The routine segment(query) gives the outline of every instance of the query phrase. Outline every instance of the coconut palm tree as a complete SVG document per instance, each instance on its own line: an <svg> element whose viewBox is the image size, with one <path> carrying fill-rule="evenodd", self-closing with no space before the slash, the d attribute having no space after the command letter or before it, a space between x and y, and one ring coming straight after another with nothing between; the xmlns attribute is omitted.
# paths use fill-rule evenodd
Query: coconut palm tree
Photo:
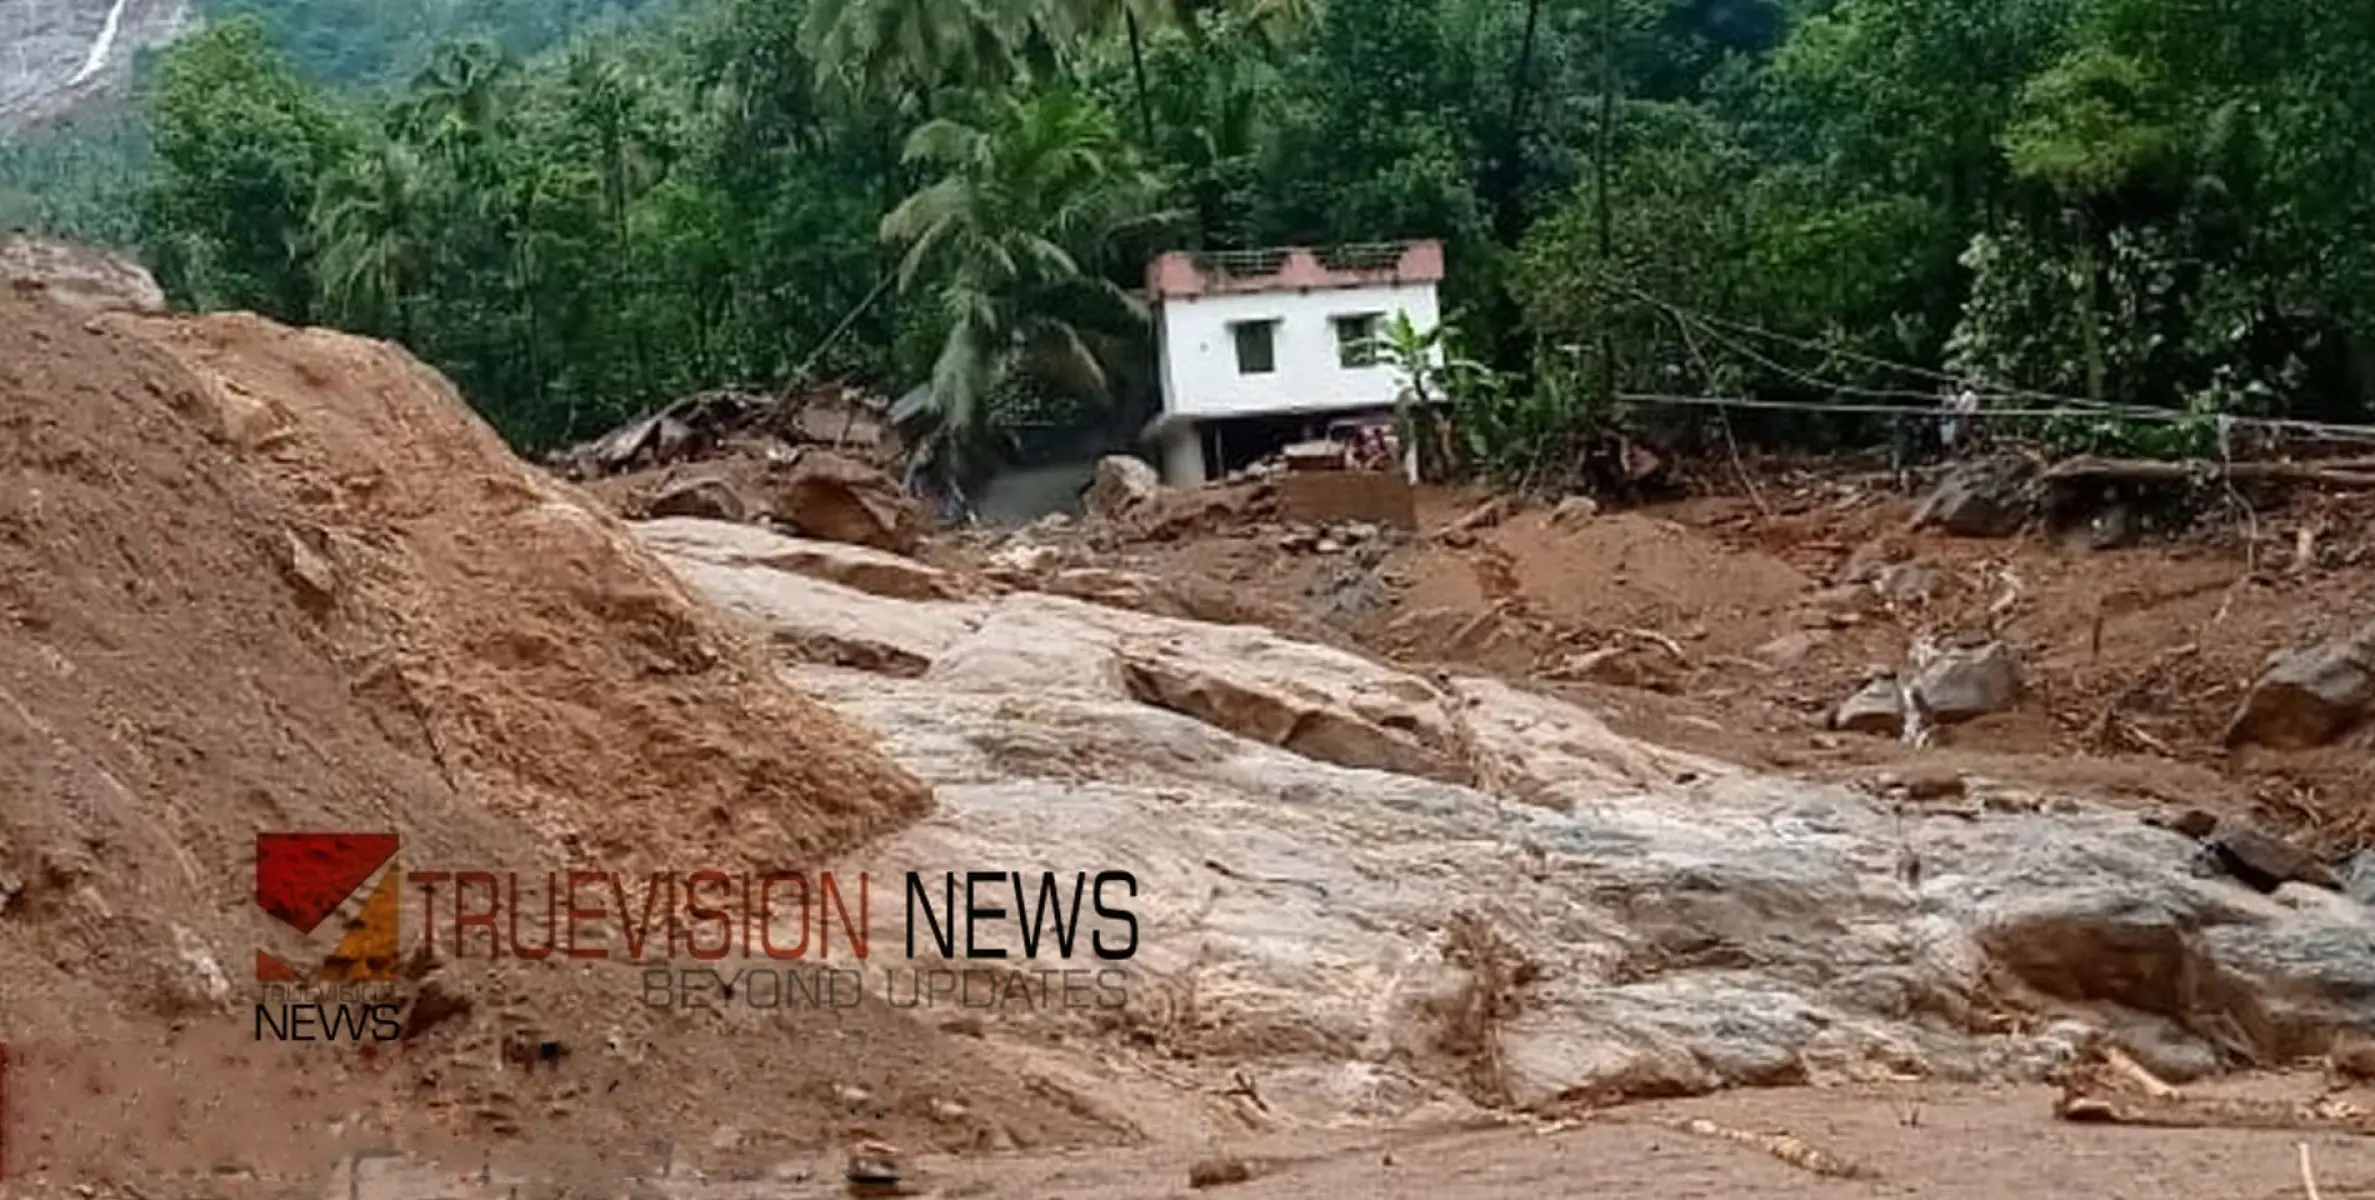
<svg viewBox="0 0 2375 1200"><path fill-rule="evenodd" d="M318 273L324 295L336 309L369 327L389 331L400 343L410 340L409 300L427 273L432 256L423 221L432 202L420 159L411 148L395 140L382 140L351 159L325 181L310 221L319 248Z"/></svg>
<svg viewBox="0 0 2375 1200"><path fill-rule="evenodd" d="M1001 96L991 101L987 119L973 125L950 119L932 121L910 135L906 159L940 174L883 218L881 236L903 250L896 277L902 292L928 291L949 320L928 393L947 442L937 460L943 471L960 471L996 424L989 399L1018 381L1074 396L1106 398L1109 369L1143 331L1144 306L1102 274L1115 234L1162 217L1154 209L1163 187L1120 136L1110 112L1080 93L1057 91L1027 97Z"/></svg>

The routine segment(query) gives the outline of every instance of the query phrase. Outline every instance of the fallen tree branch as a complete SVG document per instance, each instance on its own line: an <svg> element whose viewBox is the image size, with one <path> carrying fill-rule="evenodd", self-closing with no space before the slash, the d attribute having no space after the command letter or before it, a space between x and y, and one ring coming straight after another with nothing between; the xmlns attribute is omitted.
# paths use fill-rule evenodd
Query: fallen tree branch
<svg viewBox="0 0 2375 1200"><path fill-rule="evenodd" d="M2315 466L2290 462L2246 462L2214 467L2199 463L2107 458L2084 456L2056 463L2039 477L2047 483L2086 481L2099 482L2176 483L2217 480L2320 486L2338 489L2375 490L2375 460L2354 460L2338 465Z"/></svg>
<svg viewBox="0 0 2375 1200"><path fill-rule="evenodd" d="M1723 1126L1702 1118L1651 1118L1654 1123L1691 1135L1729 1141L1759 1150L1789 1165L1829 1178L1870 1180L1878 1178L1878 1173L1866 1165L1829 1153L1786 1133L1760 1133Z"/></svg>
<svg viewBox="0 0 2375 1200"><path fill-rule="evenodd" d="M2375 1137L2375 1113L2329 1096L2295 1101L2195 1095L2163 1082L2114 1046L2095 1047L2064 1079L2062 1096L2056 1101L2056 1115L2066 1121L2166 1128L2201 1128L2338 1132Z"/></svg>

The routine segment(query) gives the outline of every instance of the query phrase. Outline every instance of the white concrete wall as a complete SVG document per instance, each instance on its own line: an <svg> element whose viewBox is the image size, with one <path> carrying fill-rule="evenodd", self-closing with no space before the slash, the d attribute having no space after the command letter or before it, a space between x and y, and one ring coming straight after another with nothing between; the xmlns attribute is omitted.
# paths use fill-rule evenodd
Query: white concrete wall
<svg viewBox="0 0 2375 1200"><path fill-rule="evenodd" d="M1340 365L1334 318L1369 312L1385 314L1380 328L1401 311L1422 332L1440 322L1435 288L1430 284L1232 294L1164 300L1158 314L1164 410L1200 418L1222 418L1273 413L1330 411L1374 407L1393 403L1405 380L1389 362L1349 370ZM1274 337L1275 370L1269 374L1240 375L1231 323L1262 319L1279 320Z"/></svg>

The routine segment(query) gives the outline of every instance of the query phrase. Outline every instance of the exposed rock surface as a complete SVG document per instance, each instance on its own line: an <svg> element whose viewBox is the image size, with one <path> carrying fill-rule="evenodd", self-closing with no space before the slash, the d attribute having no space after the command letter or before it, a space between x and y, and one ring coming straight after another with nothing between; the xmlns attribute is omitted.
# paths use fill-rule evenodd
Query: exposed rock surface
<svg viewBox="0 0 2375 1200"><path fill-rule="evenodd" d="M2324 643L2278 654L2244 699L2225 733L2229 746L2256 744L2285 748L2319 746L2332 741L2362 719L2375 697L2375 623Z"/></svg>
<svg viewBox="0 0 2375 1200"><path fill-rule="evenodd" d="M2005 1005L2074 1005L2160 1061L2210 1068L2227 1057L2303 1054L2337 1028L2375 1029L2375 919L2341 895L2268 894L2195 870L2196 842L2128 815L2065 802L2029 810L1900 817L1858 791L1753 774L1626 741L1574 706L1483 680L1420 678L1253 629L1209 626L1028 593L970 605L872 597L747 560L731 567L681 542L658 547L701 589L776 629L781 644L868 636L930 662L912 679L799 662L794 679L881 733L897 758L938 787L939 815L876 847L878 870L974 861L1133 871L1139 881L1141 946L1126 1027L1204 1063L1253 1063L1267 1104L1287 1117L1393 1116L1450 1094L1493 1103L1899 1073L2035 1077L2064 1060L2090 1021L2005 1025Z"/></svg>

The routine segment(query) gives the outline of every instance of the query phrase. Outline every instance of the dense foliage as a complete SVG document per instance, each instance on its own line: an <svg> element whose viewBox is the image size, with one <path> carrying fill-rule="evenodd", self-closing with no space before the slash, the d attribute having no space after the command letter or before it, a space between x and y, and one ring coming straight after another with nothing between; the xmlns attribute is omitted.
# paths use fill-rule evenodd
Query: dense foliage
<svg viewBox="0 0 2375 1200"><path fill-rule="evenodd" d="M1442 237L1462 370L1443 383L1467 406L1477 465L1527 473L1589 422L1617 419L1688 434L1713 412L1647 398L1707 394L1929 401L1950 378L2025 404L2062 397L2173 410L2364 419L2375 392L2375 25L2346 5L2257 0L1046 0L709 0L618 24L641 6L518 0L421 7L331 4L349 17L294 29L291 0L220 0L252 14L187 38L147 75L137 156L95 134L1 152L0 180L43 195L35 219L140 247L183 302L248 308L400 338L453 374L515 440L545 445L684 389L830 373L931 390L959 452L996 448L995 433L1040 420L1126 419L1146 402L1148 346L1131 287L1154 249ZM1873 435L1871 424L1761 411L1735 416L1738 436L1815 441ZM2057 434L2136 439L2133 427L2065 420ZM133 164L136 186L93 182L95 161Z"/></svg>

